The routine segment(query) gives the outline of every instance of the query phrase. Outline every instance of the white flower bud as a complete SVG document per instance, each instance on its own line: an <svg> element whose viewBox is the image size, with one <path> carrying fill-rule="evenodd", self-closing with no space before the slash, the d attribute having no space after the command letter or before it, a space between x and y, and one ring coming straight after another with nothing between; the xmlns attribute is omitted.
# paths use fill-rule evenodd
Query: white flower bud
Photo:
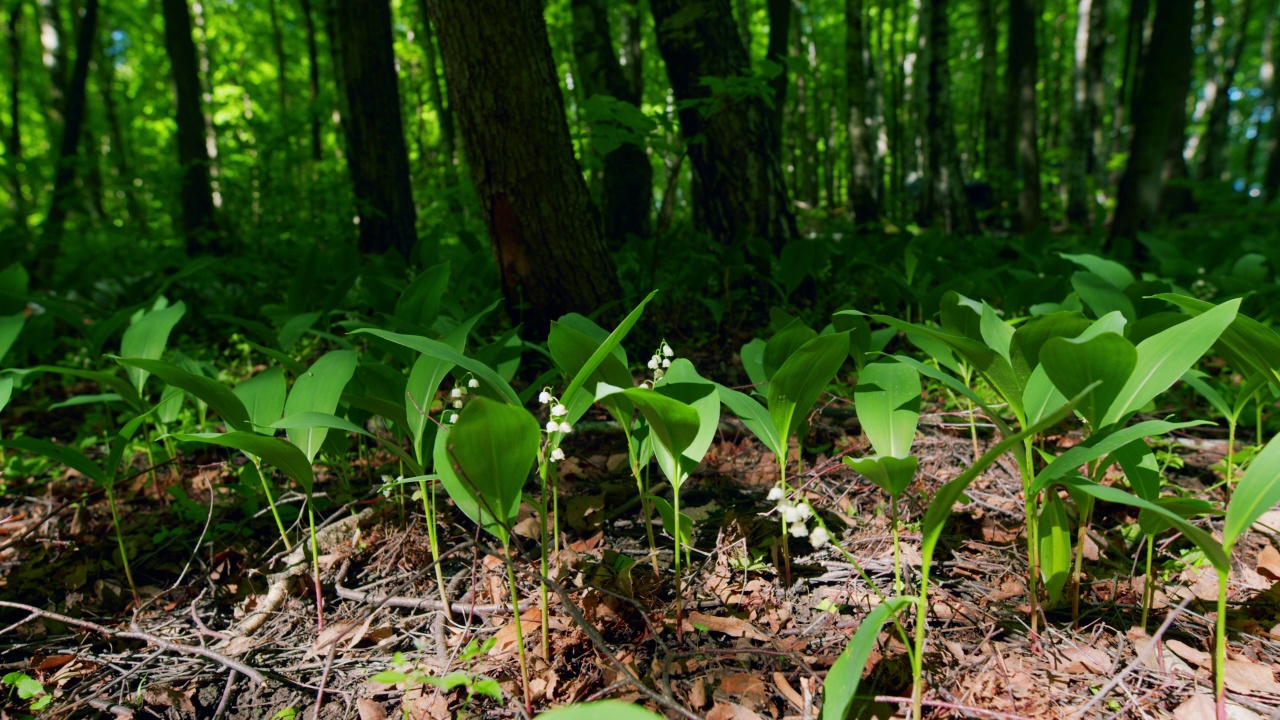
<svg viewBox="0 0 1280 720"><path fill-rule="evenodd" d="M674 353L671 347L667 343L663 342L661 349L663 355L667 357L673 357Z"/></svg>
<svg viewBox="0 0 1280 720"><path fill-rule="evenodd" d="M545 427L547 433L551 433L558 432L560 424L556 421L552 420L548 421Z"/></svg>
<svg viewBox="0 0 1280 720"><path fill-rule="evenodd" d="M814 529L810 535L810 541L814 548L820 548L824 546L831 540L828 531L823 527L819 526Z"/></svg>
<svg viewBox="0 0 1280 720"><path fill-rule="evenodd" d="M568 434L572 432L572 426L567 422L561 422L558 429L561 433Z"/></svg>
<svg viewBox="0 0 1280 720"><path fill-rule="evenodd" d="M789 528L789 534L793 537L800 538L808 536L809 533L806 525L802 523L794 523Z"/></svg>
<svg viewBox="0 0 1280 720"><path fill-rule="evenodd" d="M670 359L663 359L661 364L663 368L668 368L672 365Z"/></svg>
<svg viewBox="0 0 1280 720"><path fill-rule="evenodd" d="M803 522L804 518L799 508L795 506L787 505L785 506L780 506L783 519L790 524L799 524Z"/></svg>
<svg viewBox="0 0 1280 720"><path fill-rule="evenodd" d="M458 422L459 414L455 412L451 412L448 417L448 421L450 424Z"/></svg>
<svg viewBox="0 0 1280 720"><path fill-rule="evenodd" d="M451 397L456 399L462 397L462 392L461 388L456 387L451 390L450 395Z"/></svg>
<svg viewBox="0 0 1280 720"><path fill-rule="evenodd" d="M647 362L647 367L651 370L657 370L659 366L659 356L655 355Z"/></svg>
<svg viewBox="0 0 1280 720"><path fill-rule="evenodd" d="M472 388L478 388L480 384L476 378L472 377L467 381L467 387Z"/></svg>
<svg viewBox="0 0 1280 720"><path fill-rule="evenodd" d="M768 493L767 500L771 502L776 502L780 500L784 497L784 493L781 487L774 486Z"/></svg>
<svg viewBox="0 0 1280 720"><path fill-rule="evenodd" d="M802 520L808 520L812 515L811 510L807 503L801 503L796 506L796 510Z"/></svg>
<svg viewBox="0 0 1280 720"><path fill-rule="evenodd" d="M456 399L458 400L454 400L452 404L455 409L461 409L463 405L463 401L460 399Z"/></svg>
<svg viewBox="0 0 1280 720"><path fill-rule="evenodd" d="M552 417L562 417L567 415L567 408L562 404L556 404L551 408L550 413Z"/></svg>
<svg viewBox="0 0 1280 720"><path fill-rule="evenodd" d="M538 401L542 404L546 404L550 402L552 398L551 394L548 391L544 390L538 395Z"/></svg>
<svg viewBox="0 0 1280 720"><path fill-rule="evenodd" d="M558 447L553 449L550 455L550 460L553 462L557 462L565 459L565 455L563 450Z"/></svg>

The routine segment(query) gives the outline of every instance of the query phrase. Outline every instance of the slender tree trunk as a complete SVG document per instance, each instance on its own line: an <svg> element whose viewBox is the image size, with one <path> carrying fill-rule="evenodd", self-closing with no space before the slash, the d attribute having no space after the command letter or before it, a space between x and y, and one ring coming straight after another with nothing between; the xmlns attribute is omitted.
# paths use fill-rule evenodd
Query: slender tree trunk
<svg viewBox="0 0 1280 720"><path fill-rule="evenodd" d="M416 244L416 218L395 63L390 0L335 0L335 27L347 102L343 123L347 144L347 160L356 200L359 224L359 246L362 253L383 253L394 248L407 261L414 264L413 250Z"/></svg>
<svg viewBox="0 0 1280 720"><path fill-rule="evenodd" d="M50 81L47 98L49 133L50 138L60 137L64 116L68 78L68 64L63 17L57 0L38 0L40 25L40 39L43 51L43 62L49 73Z"/></svg>
<svg viewBox="0 0 1280 720"><path fill-rule="evenodd" d="M880 198L875 180L877 173L873 143L879 129L872 122L877 119L869 109L873 95L869 83L870 55L864 27L864 11L862 0L846 0L846 44L848 113L847 129L851 160L848 193L849 208L858 224L876 222L880 216Z"/></svg>
<svg viewBox="0 0 1280 720"><path fill-rule="evenodd" d="M1106 61L1106 51L1109 41L1107 25L1107 1L1096 0L1091 6L1089 17L1090 28L1085 70L1086 80L1087 107L1090 114L1091 141L1087 171L1093 182L1094 193L1107 186L1106 168L1108 144L1107 129L1104 123L1108 81L1105 77ZM1099 217L1097 224L1101 224L1101 206L1093 203Z"/></svg>
<svg viewBox="0 0 1280 720"><path fill-rule="evenodd" d="M1150 10L1150 0L1130 0L1130 9L1127 25L1121 76L1121 83L1113 117L1112 155L1128 150L1132 139L1132 118L1141 69L1141 61L1144 51L1147 20ZM1120 176L1115 176L1117 183Z"/></svg>
<svg viewBox="0 0 1280 720"><path fill-rule="evenodd" d="M642 99L644 87L643 82L642 25L642 12L640 6L640 0L627 0L622 45L622 68L632 94L636 97Z"/></svg>
<svg viewBox="0 0 1280 720"><path fill-rule="evenodd" d="M9 101L10 123L4 135L4 144L6 153L11 195L13 200L14 224L25 237L28 231L28 202L23 180L23 160L21 110L22 66L21 62L22 50L21 20L23 9L23 2L16 0L9 5L6 26L6 37L9 54Z"/></svg>
<svg viewBox="0 0 1280 720"><path fill-rule="evenodd" d="M115 85L114 58L104 52L100 52L97 64L100 90L107 123L111 149L111 155L114 159L118 185L125 201L125 208L129 227L143 237L149 237L149 231L145 210L138 197L134 182L131 154L122 125L114 90Z"/></svg>
<svg viewBox="0 0 1280 720"><path fill-rule="evenodd" d="M999 80L998 26L996 16L996 0L979 0L977 11L981 49L981 62L980 97L982 133L982 152L980 164L983 169L983 175L989 182L1000 173L996 170L1002 166L1001 116L998 110Z"/></svg>
<svg viewBox="0 0 1280 720"><path fill-rule="evenodd" d="M769 20L769 36L765 59L778 65L779 73L770 80L772 91L773 105L770 109L770 120L775 141L774 153L779 153L784 135L783 128L783 120L788 88L787 58L792 14L792 0L766 0ZM690 2L677 3L677 5L690 6ZM751 61L747 53L748 67Z"/></svg>
<svg viewBox="0 0 1280 720"><path fill-rule="evenodd" d="M1266 61L1270 66L1270 76L1269 80L1271 111L1270 116L1270 134L1266 147L1266 165L1263 182L1263 196L1266 202L1273 202L1280 198L1280 75L1280 42L1275 31L1276 26L1280 23L1280 12L1276 12L1272 24L1271 52ZM1259 127L1259 135L1265 130Z"/></svg>
<svg viewBox="0 0 1280 720"><path fill-rule="evenodd" d="M196 48L192 37L190 12L186 0L163 0L166 42L174 82L177 129L178 158L182 171L180 186L181 208L181 227L188 253L194 255L207 250L220 252L209 168L210 160L207 142L208 127L201 106L202 92Z"/></svg>
<svg viewBox="0 0 1280 720"><path fill-rule="evenodd" d="M746 47L750 53L752 38L750 20L751 22L751 15L750 0L736 0L736 10L735 15L737 20L742 43L745 49Z"/></svg>
<svg viewBox="0 0 1280 720"><path fill-rule="evenodd" d="M445 94L441 86L440 73L438 69L434 33L431 24L426 0L417 0L422 18L422 31L420 35L426 63L428 97L439 124L440 129L442 150L446 165L446 180L452 184L456 182L456 133L453 115L445 102Z"/></svg>
<svg viewBox="0 0 1280 720"><path fill-rule="evenodd" d="M728 0L651 0L659 45L677 102L691 102L701 107L686 106L678 113L684 138L704 137L703 142L688 146L689 157L701 185L706 222L713 236L727 246L754 236L768 241L776 251L798 234L776 148L778 144L764 101L757 97L731 98L714 96L702 78L728 79L748 75L749 63L729 13Z"/></svg>
<svg viewBox="0 0 1280 720"><path fill-rule="evenodd" d="M1094 205L1089 181L1094 172L1098 147L1096 132L1100 125L1101 106L1098 96L1105 49L1105 38L1096 37L1098 32L1105 33L1105 0L1079 0L1074 51L1071 137L1068 150L1068 189L1067 218L1072 224L1081 225L1087 224L1093 216L1092 209Z"/></svg>
<svg viewBox="0 0 1280 720"><path fill-rule="evenodd" d="M811 208L818 207L818 168L816 135L814 126L821 114L818 98L819 84L816 74L816 60L809 28L798 10L792 9L795 16L793 20L796 54L805 68L795 74L796 100L794 106L793 124L797 150L797 166L799 178L794 194Z"/></svg>
<svg viewBox="0 0 1280 720"><path fill-rule="evenodd" d="M272 32L272 46L276 56L277 72L277 86L278 102L282 118L286 116L288 111L287 70L287 57L285 51L283 34L279 20L277 6L277 0L269 0L268 5L270 21ZM291 134L288 140L292 141Z"/></svg>
<svg viewBox="0 0 1280 720"><path fill-rule="evenodd" d="M59 251L71 199L75 189L78 149L81 138L86 111L86 88L97 28L98 0L86 0L83 17L77 35L74 66L65 98L63 132L59 151L57 156L51 205L43 230L45 261L52 263Z"/></svg>
<svg viewBox="0 0 1280 720"><path fill-rule="evenodd" d="M1238 28L1232 53L1226 62L1222 72L1221 91L1216 93L1208 109L1208 120L1197 149L1197 178L1201 180L1228 180L1226 172L1226 151L1228 143L1228 117L1230 106L1230 90L1233 86L1236 73L1241 63L1248 36L1248 30L1253 0L1244 0L1240 11Z"/></svg>
<svg viewBox="0 0 1280 720"><path fill-rule="evenodd" d="M310 0L300 0L307 45L309 78L308 83L308 89L311 143L311 156L313 162L320 162L322 155L321 124L319 102L320 72L317 47L315 26Z"/></svg>
<svg viewBox="0 0 1280 720"><path fill-rule="evenodd" d="M1159 208L1162 170L1171 138L1181 129L1173 127L1179 117L1185 117L1185 105L1189 89L1192 57L1191 30L1194 18L1194 0L1159 0L1152 36L1142 62L1143 69L1133 104L1133 134L1128 161L1118 189L1117 206L1111 227L1111 243L1115 251L1123 257L1133 257L1132 241L1138 231L1149 227Z"/></svg>
<svg viewBox="0 0 1280 720"><path fill-rule="evenodd" d="M1243 158L1241 174L1245 187L1252 193L1256 173L1262 137L1265 133L1265 128L1262 124L1263 114L1269 110L1271 99L1275 91L1274 82L1275 69L1271 60L1276 22L1265 20L1274 16L1276 8L1280 6L1275 0L1270 0L1264 10L1263 30L1260 45L1261 53L1258 76L1258 86L1261 92L1258 102L1254 104L1244 135L1247 139Z"/></svg>
<svg viewBox="0 0 1280 720"><path fill-rule="evenodd" d="M922 7L921 24L921 41L926 74L925 133L926 163L925 167L923 216L927 221L940 224L948 234L971 234L976 226L976 218L971 207L965 200L956 149L956 139L950 90L948 0L926 0Z"/></svg>
<svg viewBox="0 0 1280 720"><path fill-rule="evenodd" d="M1019 188L1018 199L1018 228L1024 232L1031 232L1041 223L1041 192L1037 124L1036 84L1038 63L1036 42L1038 22L1038 0L1011 0L1008 39L1008 61L1006 75L1007 94L1007 126L1009 134L1006 146L1006 167Z"/></svg>
<svg viewBox="0 0 1280 720"><path fill-rule="evenodd" d="M638 140L628 139L603 155L603 188L602 197L605 237L613 247L620 247L630 234L644 239L651 236L652 169L646 149ZM640 98L624 72L613 46L607 6L604 0L572 0L573 45L583 91L589 103L594 96L610 96L631 106L639 113ZM614 130L625 135L627 128L619 127ZM611 122L603 119L597 126Z"/></svg>
<svg viewBox="0 0 1280 720"><path fill-rule="evenodd" d="M601 221L574 156L541 4L538 0L429 0L430 17L437 31L451 106L456 112L467 158L495 255L509 314L539 337L547 332L550 322L568 312L590 312L615 302L621 295L612 261L605 249Z"/></svg>

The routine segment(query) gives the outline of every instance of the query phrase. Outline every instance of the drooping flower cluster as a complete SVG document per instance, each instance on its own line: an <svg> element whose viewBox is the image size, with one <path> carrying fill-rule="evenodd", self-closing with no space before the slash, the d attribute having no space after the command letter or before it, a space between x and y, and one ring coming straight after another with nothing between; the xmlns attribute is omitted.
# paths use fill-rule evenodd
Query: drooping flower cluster
<svg viewBox="0 0 1280 720"><path fill-rule="evenodd" d="M569 410L557 398L552 395L549 388L544 388L539 394L538 399L541 404L550 406L549 411L549 418L545 426L545 430L548 435L555 433L568 434L572 431L572 427L566 418ZM564 458L564 452L557 447L551 451L551 461L557 461Z"/></svg>
<svg viewBox="0 0 1280 720"><path fill-rule="evenodd" d="M454 387L450 392L450 399L452 410L446 413L444 417L446 423L452 424L457 422L459 415L457 411L463 407L464 403L464 399L469 393L469 389L474 389L480 386L478 380L469 374L468 375L465 383Z"/></svg>
<svg viewBox="0 0 1280 720"><path fill-rule="evenodd" d="M674 353L671 347L663 340L658 348L648 362L647 367L654 372L654 382L661 380L666 370L670 367Z"/></svg>
<svg viewBox="0 0 1280 720"><path fill-rule="evenodd" d="M808 502L802 499L798 502L793 502L788 498L782 487L774 486L767 496L769 501L776 503L775 508L786 525L789 534L795 538L809 537L810 543L816 548L820 548L826 545L830 540L829 533L820 522L811 532L808 526L808 521L813 518L812 510Z"/></svg>

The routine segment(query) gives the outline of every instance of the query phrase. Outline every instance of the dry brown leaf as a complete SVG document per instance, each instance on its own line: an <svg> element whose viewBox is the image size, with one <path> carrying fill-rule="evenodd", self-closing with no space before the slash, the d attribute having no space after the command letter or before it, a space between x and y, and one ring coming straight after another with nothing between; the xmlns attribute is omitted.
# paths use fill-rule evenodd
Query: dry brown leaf
<svg viewBox="0 0 1280 720"><path fill-rule="evenodd" d="M1062 653L1061 666L1058 670L1063 673L1068 674L1094 675L1108 673L1112 665L1112 661L1108 654L1099 648L1087 646L1072 646L1064 649Z"/></svg>
<svg viewBox="0 0 1280 720"><path fill-rule="evenodd" d="M703 707L707 704L707 684L705 676L701 676L693 680L688 699L689 704L695 709L699 709Z"/></svg>
<svg viewBox="0 0 1280 720"><path fill-rule="evenodd" d="M1262 549L1259 555L1256 565L1257 572L1264 577L1272 581L1280 581L1280 551L1278 551L1271 545L1269 544Z"/></svg>
<svg viewBox="0 0 1280 720"><path fill-rule="evenodd" d="M750 622L736 618L727 618L708 615L696 611L689 614L685 622L685 631L693 631L698 626L704 627L711 631L728 635L732 637L744 637L755 640L768 640L767 636L754 627Z"/></svg>
<svg viewBox="0 0 1280 720"><path fill-rule="evenodd" d="M757 713L743 706L727 702L717 702L715 706L706 716L706 720L764 720Z"/></svg>
<svg viewBox="0 0 1280 720"><path fill-rule="evenodd" d="M142 692L142 701L145 706L156 707L168 707L189 715L195 713L195 708L191 700L187 695L168 685L157 683L147 685Z"/></svg>
<svg viewBox="0 0 1280 720"><path fill-rule="evenodd" d="M758 708L765 704L767 693L766 687L762 677L753 673L730 673L723 676L719 683L718 692L738 699L745 705L751 708Z"/></svg>
<svg viewBox="0 0 1280 720"><path fill-rule="evenodd" d="M1216 720L1216 708L1214 700L1209 694L1199 694L1189 698L1176 708L1173 712L1174 720ZM1226 709L1227 720L1261 720L1260 716L1253 712L1234 703L1228 703Z"/></svg>
<svg viewBox="0 0 1280 720"><path fill-rule="evenodd" d="M360 720L387 720L387 714L381 702L368 698L357 698L357 707Z"/></svg>
<svg viewBox="0 0 1280 720"><path fill-rule="evenodd" d="M488 653L489 657L500 658L517 652L517 627L515 621L508 621L494 636L494 644ZM534 607L522 614L520 621L520 629L526 639L533 637L541 623L540 608Z"/></svg>
<svg viewBox="0 0 1280 720"><path fill-rule="evenodd" d="M1223 674L1227 688L1235 692L1251 694L1263 694L1280 696L1280 684L1275 681L1270 666L1245 660L1228 658L1225 664ZM1208 671L1212 671L1213 660L1211 654L1190 647L1178 640L1169 640L1166 644L1169 649L1184 659Z"/></svg>
<svg viewBox="0 0 1280 720"><path fill-rule="evenodd" d="M775 685L783 696L798 710L803 712L804 708L804 701L801 695L789 684L784 673L775 671L772 676Z"/></svg>

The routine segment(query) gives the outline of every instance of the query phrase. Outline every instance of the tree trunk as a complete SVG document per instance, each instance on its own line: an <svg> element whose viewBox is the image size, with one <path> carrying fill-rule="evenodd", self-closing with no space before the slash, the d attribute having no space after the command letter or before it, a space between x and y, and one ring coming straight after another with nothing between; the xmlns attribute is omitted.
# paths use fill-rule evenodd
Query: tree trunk
<svg viewBox="0 0 1280 720"><path fill-rule="evenodd" d="M1269 81L1271 110L1270 117L1270 133L1266 148L1266 165L1263 182L1263 196L1266 202L1273 202L1280 198L1280 75L1280 42L1275 29L1280 20L1280 11L1272 21L1271 55L1265 60L1271 65L1271 74ZM1259 133L1263 132L1263 128L1259 127Z"/></svg>
<svg viewBox="0 0 1280 720"><path fill-rule="evenodd" d="M283 34L279 20L277 8L277 0L268 0L269 17L272 31L272 46L276 56L277 72L277 87L278 101L282 120L287 114L288 107L287 78L287 57L285 51ZM292 142L291 134L288 139Z"/></svg>
<svg viewBox="0 0 1280 720"><path fill-rule="evenodd" d="M742 44L750 53L752 39L751 30L751 15L750 0L736 0L737 7L735 14L737 21Z"/></svg>
<svg viewBox="0 0 1280 720"><path fill-rule="evenodd" d="M782 140L784 136L783 119L786 105L788 82L787 61L792 13L791 0L766 0L769 24L769 36L765 59L777 65L778 73L769 82L772 92L772 108L770 108L770 119L776 139L775 151L780 153ZM747 52L747 65L750 66L750 56Z"/></svg>
<svg viewBox="0 0 1280 720"><path fill-rule="evenodd" d="M310 0L300 0L307 45L309 77L308 88L311 142L311 154L313 162L319 162L322 156L321 123L319 108L320 69L319 64L314 20Z"/></svg>
<svg viewBox="0 0 1280 720"><path fill-rule="evenodd" d="M74 66L65 97L63 132L59 151L57 156L52 198L43 233L45 260L50 263L58 254L71 199L75 189L78 150L84 123L86 107L86 87L96 34L98 11L98 0L86 0L83 17L77 35Z"/></svg>
<svg viewBox="0 0 1280 720"><path fill-rule="evenodd" d="M643 92L642 13L640 6L640 0L627 0L622 45L622 67L630 89L634 96L642 99Z"/></svg>
<svg viewBox="0 0 1280 720"><path fill-rule="evenodd" d="M688 146L689 157L703 190L702 197L707 225L714 238L727 246L752 236L769 241L775 252L798 234L776 148L780 147L765 102L756 95L736 99L714 94L703 78L721 82L746 76L750 72L747 54L739 39L726 0L651 0L659 46L676 100L687 105L678 112L684 138L704 137L703 142Z"/></svg>
<svg viewBox="0 0 1280 720"><path fill-rule="evenodd" d="M420 35L425 59L425 71L427 75L428 97L440 127L442 149L446 165L446 180L452 184L456 183L456 133L453 115L445 103L445 94L441 86L434 36L426 0L417 0L422 18L422 31Z"/></svg>
<svg viewBox="0 0 1280 720"><path fill-rule="evenodd" d="M999 173L997 169L1001 167L1001 119L998 110L999 83L998 26L996 18L996 0L979 0L977 14L982 51L981 62L980 96L982 133L983 140L981 162L984 178L990 183Z"/></svg>
<svg viewBox="0 0 1280 720"><path fill-rule="evenodd" d="M1019 188L1017 223L1022 232L1031 232L1041 223L1041 192L1038 144L1036 87L1038 62L1037 55L1038 0L1011 0L1008 36L1008 61L1006 74L1007 94L1007 123L1008 133L1005 163L1011 178Z"/></svg>
<svg viewBox="0 0 1280 720"><path fill-rule="evenodd" d="M874 146L878 123L871 109L873 95L869 83L870 56L864 28L864 9L861 0L846 0L846 44L848 113L847 129L851 160L848 193L849 207L857 224L874 223L881 217Z"/></svg>
<svg viewBox="0 0 1280 720"><path fill-rule="evenodd" d="M1105 0L1080 0L1078 8L1074 53L1071 134L1068 151L1068 185L1067 220L1076 225L1085 225L1091 220L1094 204L1089 181L1092 176L1097 160L1096 130L1100 125L1101 106L1097 94L1104 59L1105 39L1096 35L1105 32Z"/></svg>
<svg viewBox="0 0 1280 720"><path fill-rule="evenodd" d="M1144 51L1147 20L1150 9L1150 0L1130 0L1130 12L1128 17L1121 76L1121 83L1113 117L1112 154L1117 154L1127 149L1132 142L1132 118L1141 69L1141 60Z"/></svg>
<svg viewBox="0 0 1280 720"><path fill-rule="evenodd" d="M922 6L921 25L921 44L924 52L921 60L925 65L925 156L924 199L922 216L927 222L939 223L948 234L971 234L976 226L976 218L971 206L965 201L956 148L956 140L950 89L948 0L926 0Z"/></svg>
<svg viewBox="0 0 1280 720"><path fill-rule="evenodd" d="M39 35L43 51L43 61L50 78L47 99L49 129L48 134L50 138L60 137L63 122L68 78L66 41L62 14L57 0L38 0L40 25Z"/></svg>
<svg viewBox="0 0 1280 720"><path fill-rule="evenodd" d="M1162 169L1171 137L1179 133L1181 129L1173 127L1178 117L1185 117L1185 105L1189 89L1192 58L1191 32L1194 16L1194 0L1159 0L1152 35L1142 62L1143 68L1133 104L1133 130L1129 158L1118 189L1117 206L1111 229L1111 242L1115 251L1123 257L1133 256L1132 240L1139 231L1149 227L1159 207Z"/></svg>
<svg viewBox="0 0 1280 720"><path fill-rule="evenodd" d="M407 148L404 133L394 54L390 0L336 0L335 5L335 23L347 104L343 125L347 142L347 160L356 200L359 225L359 248L362 253L382 253L395 248L406 261L414 263L413 250L416 244L416 213L413 201Z"/></svg>
<svg viewBox="0 0 1280 720"><path fill-rule="evenodd" d="M627 138L603 155L603 182L602 203L605 237L613 248L620 247L630 234L644 239L651 236L652 168L646 149L639 138ZM640 97L625 74L613 46L607 6L604 0L572 0L573 46L583 91L589 102L593 96L610 96L629 105L639 114ZM625 126L613 129L625 137L629 132ZM596 128L612 122L607 119L597 121Z"/></svg>
<svg viewBox="0 0 1280 720"><path fill-rule="evenodd" d="M432 21L437 31L451 107L457 114L465 151L495 255L509 314L538 337L545 336L551 321L568 312L591 313L622 297L613 263L605 249L601 221L574 156L541 4L538 0L428 0Z"/></svg>
<svg viewBox="0 0 1280 720"><path fill-rule="evenodd" d="M115 169L120 189L124 196L128 226L144 238L149 236L149 228L144 207L140 201L134 183L135 176L132 169L131 154L121 122L114 92L115 83L114 64L115 58L105 52L101 52L97 64L99 85L110 139L111 153L115 161Z"/></svg>
<svg viewBox="0 0 1280 720"><path fill-rule="evenodd" d="M818 207L818 173L817 140L814 126L821 116L820 104L818 95L820 87L817 74L816 54L812 43L811 28L797 10L792 9L795 15L793 22L796 54L804 68L795 74L796 95L792 122L797 151L796 162L798 181L792 192L810 208Z"/></svg>
<svg viewBox="0 0 1280 720"><path fill-rule="evenodd" d="M1197 179L1228 181L1226 171L1226 153L1228 142L1228 117L1230 106L1230 90L1233 86L1235 75L1240 65L1247 40L1252 4L1252 0L1244 0L1240 11L1238 29L1232 53L1225 63L1219 85L1220 91L1215 94L1209 106L1207 123L1197 148Z"/></svg>
<svg viewBox="0 0 1280 720"><path fill-rule="evenodd" d="M1094 193L1107 186L1107 175L1106 171L1108 144L1107 129L1104 124L1106 101L1109 82L1104 76L1106 67L1106 51L1109 40L1107 26L1106 0L1097 0L1091 8L1090 17L1089 44L1086 57L1086 81L1087 105L1091 114L1090 128L1092 135L1087 172L1093 181ZM1101 225L1101 206L1094 203L1094 208L1098 217L1097 224Z"/></svg>
<svg viewBox="0 0 1280 720"><path fill-rule="evenodd" d="M24 237L28 231L28 203L23 181L22 164L21 84L22 76L21 71L22 37L20 33L23 2L16 1L10 3L8 18L6 24L6 37L9 54L9 98L10 124L4 135L4 140L11 193L13 200L14 224Z"/></svg>
<svg viewBox="0 0 1280 720"><path fill-rule="evenodd" d="M163 0L166 45L170 59L175 91L178 157L182 172L180 184L182 234L185 239L188 254L194 255L206 250L220 252L209 168L210 158L208 153L206 120L201 107L202 94L196 48L192 38L190 13L186 0Z"/></svg>

